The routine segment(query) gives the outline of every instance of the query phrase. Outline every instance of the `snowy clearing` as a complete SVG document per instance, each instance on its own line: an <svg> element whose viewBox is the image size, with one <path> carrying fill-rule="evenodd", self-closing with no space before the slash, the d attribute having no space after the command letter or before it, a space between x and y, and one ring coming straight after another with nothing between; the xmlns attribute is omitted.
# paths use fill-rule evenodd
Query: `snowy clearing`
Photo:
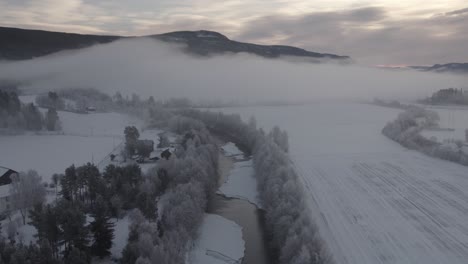
<svg viewBox="0 0 468 264"><path fill-rule="evenodd" d="M468 168L460 165L432 158L404 148L382 135L381 130L387 121L394 120L399 110L368 105L348 104L316 104L305 106L232 108L222 110L226 112L240 112L245 121L254 114L259 125L268 129L277 124L288 131L290 143L290 153L307 193L308 203L317 222L320 234L325 241L337 263L367 264L386 263L466 263L468 256Z"/></svg>
<svg viewBox="0 0 468 264"><path fill-rule="evenodd" d="M50 136L46 135L39 136L33 135L21 135L17 136L0 136L0 145L2 150L9 150L0 152L0 161L1 165L17 171L26 171L30 169L36 170L42 177L44 181L50 182L52 174L57 173L63 173L66 168L73 164L79 166L87 162L97 162L111 152L114 146L113 138L105 137L84 137L60 135L54 135Z"/></svg>
<svg viewBox="0 0 468 264"><path fill-rule="evenodd" d="M254 172L252 160L245 161L235 163L227 178L226 182L222 184L218 192L226 196L226 197L235 198L246 200L254 204L259 208L261 208L261 204L258 198L257 183Z"/></svg>
<svg viewBox="0 0 468 264"><path fill-rule="evenodd" d="M68 135L89 136L100 136L115 137L119 140L123 138L123 134L125 126L136 126L140 131L143 122L134 117L112 112L106 113L77 114L69 112L65 112L59 111L59 117L62 124L62 129L64 133Z"/></svg>
<svg viewBox="0 0 468 264"><path fill-rule="evenodd" d="M103 159L123 141L123 133L125 126L133 125L140 129L143 121L126 115L115 113L106 113L80 114L58 111L59 117L62 123L63 134L53 135L37 135L31 132L27 132L23 135L11 136L0 136L0 165L18 171L26 171L30 169L36 170L43 178L43 180L49 182L53 173L63 173L66 168L73 164L79 166L85 163L90 162L98 163Z"/></svg>
<svg viewBox="0 0 468 264"><path fill-rule="evenodd" d="M210 214L206 214L200 229L200 236L195 242L193 249L188 254L186 263L195 264L240 264L244 255L245 243L242 237L242 228L237 224L218 215Z"/></svg>

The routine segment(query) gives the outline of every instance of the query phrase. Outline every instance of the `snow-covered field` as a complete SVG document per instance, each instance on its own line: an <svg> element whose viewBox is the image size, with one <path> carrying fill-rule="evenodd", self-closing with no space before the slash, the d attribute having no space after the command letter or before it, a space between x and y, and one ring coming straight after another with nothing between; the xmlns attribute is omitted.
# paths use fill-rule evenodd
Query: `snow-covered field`
<svg viewBox="0 0 468 264"><path fill-rule="evenodd" d="M188 254L187 259L187 263L200 264L240 264L241 260L244 255L245 242L242 238L242 231L241 227L232 221L226 219L218 215L212 214L206 214L200 229L200 236L195 242L193 249Z"/></svg>
<svg viewBox="0 0 468 264"><path fill-rule="evenodd" d="M134 125L140 130L142 123L134 118L125 115L113 113L78 114L60 111L58 114L62 124L64 135L37 135L33 133L25 133L24 135L12 136L0 136L0 165L18 171L25 171L31 169L38 171L45 181L49 182L53 173L63 173L65 168L73 164L79 166L87 162L91 162L98 163L107 156L110 152L122 142L123 138L123 133L125 126ZM21 98L26 100L29 98Z"/></svg>
<svg viewBox="0 0 468 264"><path fill-rule="evenodd" d="M2 151L0 151L0 165L19 171L26 171L30 169L36 170L42 177L44 181L50 182L52 174L57 173L63 173L66 168L73 164L79 166L85 163L94 161L96 163L107 155L113 148L114 138L104 137L85 137L61 135L22 135L18 136L0 136L0 144ZM116 140L116 144L121 142Z"/></svg>
<svg viewBox="0 0 468 264"><path fill-rule="evenodd" d="M404 148L383 136L380 132L386 122L396 118L398 110L369 105L347 104L316 104L307 106L232 108L222 110L230 113L239 112L245 120L254 114L259 125L268 129L277 124L287 130L289 135L291 156L301 177L313 215L316 220L321 234L337 263L367 264L386 263L468 263L468 167L432 158Z"/></svg>

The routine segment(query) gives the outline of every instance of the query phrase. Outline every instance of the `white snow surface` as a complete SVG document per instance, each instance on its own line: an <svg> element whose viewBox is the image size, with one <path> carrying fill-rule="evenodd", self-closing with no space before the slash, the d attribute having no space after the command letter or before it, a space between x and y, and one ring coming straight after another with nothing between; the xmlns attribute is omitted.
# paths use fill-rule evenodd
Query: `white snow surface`
<svg viewBox="0 0 468 264"><path fill-rule="evenodd" d="M240 264L244 255L245 243L242 237L242 228L234 222L214 214L206 214L200 229L200 235L191 251L188 254L186 262L188 264Z"/></svg>
<svg viewBox="0 0 468 264"><path fill-rule="evenodd" d="M136 118L114 112L104 113L78 114L66 112L59 111L59 117L62 123L63 132L68 135L89 136L100 136L115 137L121 139L123 138L123 134L125 126L136 126L140 131L142 122Z"/></svg>
<svg viewBox="0 0 468 264"><path fill-rule="evenodd" d="M218 192L226 196L226 197L235 198L246 200L254 204L259 208L261 208L261 204L258 198L257 183L254 172L252 159L247 161L235 162L233 167L229 174L225 183L223 183Z"/></svg>
<svg viewBox="0 0 468 264"><path fill-rule="evenodd" d="M221 147L225 155L225 156L232 157L242 156L243 154L243 152L239 150L237 146L233 143L232 142L228 142L228 143Z"/></svg>
<svg viewBox="0 0 468 264"><path fill-rule="evenodd" d="M17 171L26 171L30 169L36 170L42 177L44 181L50 182L52 174L57 173L63 173L66 168L73 164L80 166L88 162L97 162L108 154L113 148L113 139L108 137L84 137L60 135L22 135L18 136L0 136L0 145L2 150L5 149L9 151L0 151L0 162L5 165Z"/></svg>
<svg viewBox="0 0 468 264"><path fill-rule="evenodd" d="M123 140L123 134L125 126L133 125L141 129L142 122L136 118L121 114L115 113L104 113L80 114L58 111L59 117L62 123L63 134L49 134L41 135L28 132L22 135L12 136L8 136L0 135L0 165L18 171L26 171L30 169L36 170L42 177L44 181L50 182L52 174L57 173L63 173L66 168L73 164L79 166L89 162L93 162L97 164L104 159L111 151L119 146Z"/></svg>
<svg viewBox="0 0 468 264"><path fill-rule="evenodd" d="M259 126L269 129L276 124L289 132L290 154L305 189L309 207L318 226L319 232L337 263L365 264L396 263L437 263L466 264L468 256L468 167L437 159L406 149L382 135L381 130L386 122L396 119L399 110L369 105L349 104L328 104L324 103L304 106L230 108L222 110L231 113L240 112L245 121L253 114Z"/></svg>

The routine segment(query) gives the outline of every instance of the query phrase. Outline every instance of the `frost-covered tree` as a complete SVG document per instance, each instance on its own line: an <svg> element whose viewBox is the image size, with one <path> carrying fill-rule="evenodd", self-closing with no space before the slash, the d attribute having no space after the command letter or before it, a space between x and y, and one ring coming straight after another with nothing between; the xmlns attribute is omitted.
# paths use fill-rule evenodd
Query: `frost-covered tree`
<svg viewBox="0 0 468 264"><path fill-rule="evenodd" d="M45 206L37 204L35 205L33 210L30 211L29 215L30 220L30 224L36 228L37 232L36 236L39 241L46 241L47 245L50 249L53 255L57 258L59 257L59 243L61 239L62 235L62 231L59 227L58 218L58 214L61 213L57 211L55 206L49 205L51 204Z"/></svg>
<svg viewBox="0 0 468 264"><path fill-rule="evenodd" d="M159 142L157 146L157 148L165 148L170 147L170 143L169 139L165 133L161 133L159 136Z"/></svg>
<svg viewBox="0 0 468 264"><path fill-rule="evenodd" d="M36 171L31 170L26 173L22 173L16 174L12 177L12 182L10 192L11 194L12 204L15 209L20 211L23 220L23 224L26 224L27 211L36 204L42 204L45 200L46 192L44 187L42 183L42 179Z"/></svg>
<svg viewBox="0 0 468 264"><path fill-rule="evenodd" d="M60 124L59 117L57 111L53 108L49 108L45 118L45 123L47 130L52 131L60 130Z"/></svg>
<svg viewBox="0 0 468 264"><path fill-rule="evenodd" d="M275 125L269 135L278 146L282 148L283 151L288 152L289 146L288 140L288 136L286 131L281 131L279 127Z"/></svg>

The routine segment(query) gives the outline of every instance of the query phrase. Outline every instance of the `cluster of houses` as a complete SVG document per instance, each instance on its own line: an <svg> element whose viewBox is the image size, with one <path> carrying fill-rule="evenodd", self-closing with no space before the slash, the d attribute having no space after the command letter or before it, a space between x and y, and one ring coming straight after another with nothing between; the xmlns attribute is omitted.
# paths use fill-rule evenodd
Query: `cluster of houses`
<svg viewBox="0 0 468 264"><path fill-rule="evenodd" d="M14 171L14 170L3 167L0 166L0 215L4 215L7 212L11 210L11 202L10 191L11 187L12 179L13 176L18 174L18 172Z"/></svg>

